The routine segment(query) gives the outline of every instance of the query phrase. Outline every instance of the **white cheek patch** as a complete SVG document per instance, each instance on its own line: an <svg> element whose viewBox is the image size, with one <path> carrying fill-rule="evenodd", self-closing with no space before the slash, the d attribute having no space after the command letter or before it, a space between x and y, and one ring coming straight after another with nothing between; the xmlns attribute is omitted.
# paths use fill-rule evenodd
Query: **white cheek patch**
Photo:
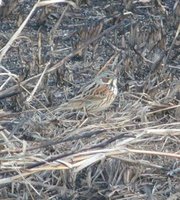
<svg viewBox="0 0 180 200"><path fill-rule="evenodd" d="M113 82L113 86L114 94L117 95L118 93L117 83L117 79L116 78Z"/></svg>

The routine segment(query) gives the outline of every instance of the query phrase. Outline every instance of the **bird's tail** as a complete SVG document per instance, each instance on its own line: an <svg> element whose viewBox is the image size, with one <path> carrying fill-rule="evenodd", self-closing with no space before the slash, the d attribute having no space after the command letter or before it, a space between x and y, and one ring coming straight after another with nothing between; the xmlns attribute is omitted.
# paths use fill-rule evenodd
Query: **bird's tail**
<svg viewBox="0 0 180 200"><path fill-rule="evenodd" d="M72 100L74 101L70 101L66 103L64 103L54 109L52 112L55 112L69 110L76 110L84 108L83 107L83 102L79 100L74 100L76 101Z"/></svg>

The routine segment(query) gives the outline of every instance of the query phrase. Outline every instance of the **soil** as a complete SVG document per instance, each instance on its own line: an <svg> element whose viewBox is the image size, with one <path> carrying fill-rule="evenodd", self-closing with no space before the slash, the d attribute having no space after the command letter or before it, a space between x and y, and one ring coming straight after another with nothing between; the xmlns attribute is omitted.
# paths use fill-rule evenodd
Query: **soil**
<svg viewBox="0 0 180 200"><path fill-rule="evenodd" d="M178 0L128 0L124 1L112 0L81 0L38 6L24 27L9 46L7 45L33 8L37 2L33 0L6 0L0 1L0 156L0 199L20 199L97 200L133 199L164 200L180 199L179 161L180 127L180 89L179 85L180 59L180 4ZM109 109L93 115L77 110L60 111L55 109L80 93L86 85L90 84L98 74L107 69L114 71L118 80L118 95ZM2 56L4 48L8 49Z"/></svg>

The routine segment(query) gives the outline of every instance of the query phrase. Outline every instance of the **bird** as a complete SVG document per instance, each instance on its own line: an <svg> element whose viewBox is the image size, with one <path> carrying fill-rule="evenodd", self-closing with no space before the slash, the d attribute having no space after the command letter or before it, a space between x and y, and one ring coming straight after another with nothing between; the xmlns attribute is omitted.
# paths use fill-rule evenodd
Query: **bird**
<svg viewBox="0 0 180 200"><path fill-rule="evenodd" d="M111 103L112 104L116 97L118 93L117 82L117 78L114 72L110 70L106 70L97 75L91 83L80 90L81 93L68 101L68 102L62 104L55 110L57 111L72 110L81 110L87 112L85 113L93 114L105 110L110 107Z"/></svg>

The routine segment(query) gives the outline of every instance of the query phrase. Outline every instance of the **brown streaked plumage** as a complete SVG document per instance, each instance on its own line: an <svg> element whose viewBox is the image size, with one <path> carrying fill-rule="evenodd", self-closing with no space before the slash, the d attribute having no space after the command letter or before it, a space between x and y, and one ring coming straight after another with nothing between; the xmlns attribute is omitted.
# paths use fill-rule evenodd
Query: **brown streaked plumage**
<svg viewBox="0 0 180 200"><path fill-rule="evenodd" d="M107 70L96 76L93 82L82 90L81 94L71 99L66 103L60 105L55 111L70 110L84 110L88 112L86 113L92 113L92 114L106 109L110 106L116 97L118 92L117 85L117 78L113 72L109 70Z"/></svg>

